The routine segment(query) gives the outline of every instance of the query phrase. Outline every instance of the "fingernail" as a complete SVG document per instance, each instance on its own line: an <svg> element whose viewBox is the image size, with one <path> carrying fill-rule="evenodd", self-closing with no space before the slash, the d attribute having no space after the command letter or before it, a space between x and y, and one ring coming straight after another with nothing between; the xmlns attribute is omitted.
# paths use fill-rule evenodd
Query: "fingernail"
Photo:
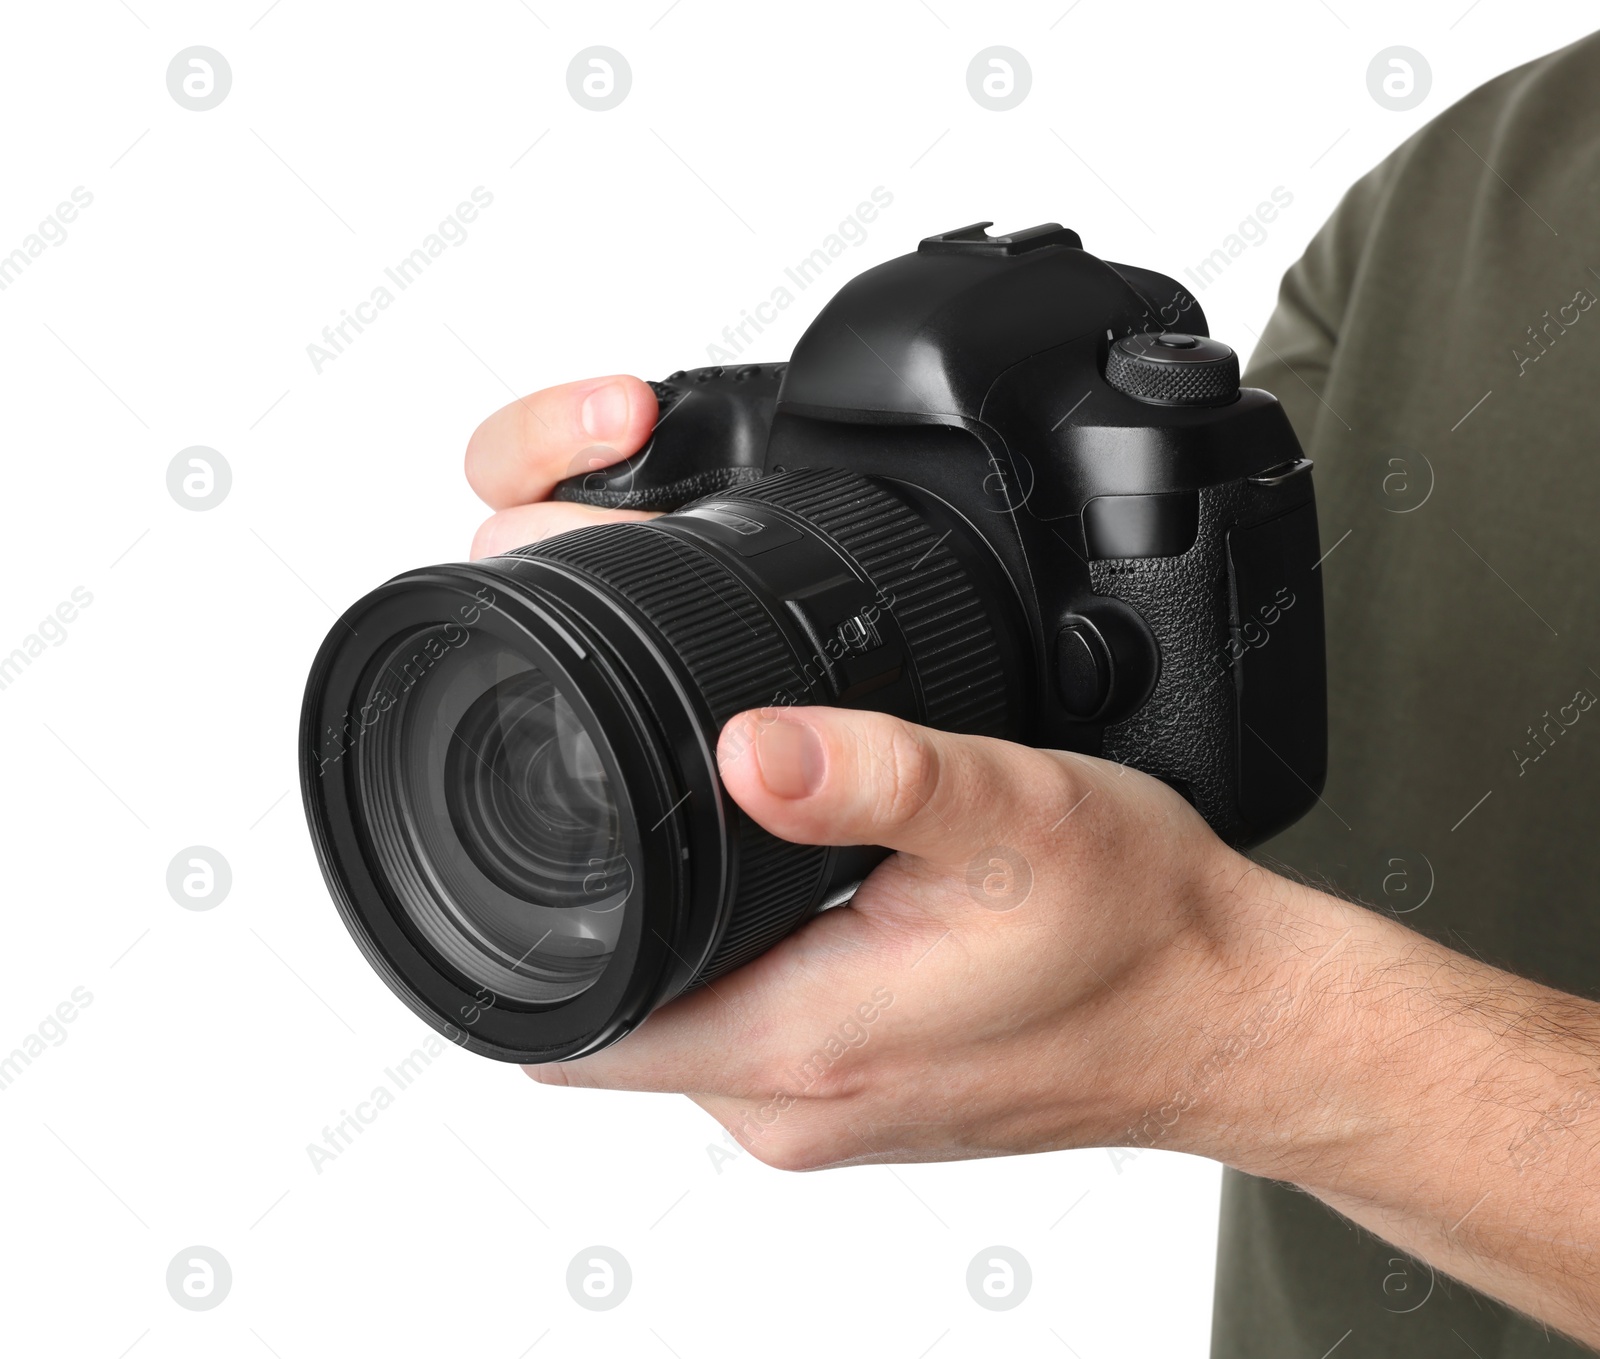
<svg viewBox="0 0 1600 1359"><path fill-rule="evenodd" d="M809 796L821 787L825 772L825 757L821 741L816 732L807 725L785 717L764 723L755 740L756 761L763 785L776 796L787 799L799 799Z"/></svg>
<svg viewBox="0 0 1600 1359"><path fill-rule="evenodd" d="M592 439L618 439L625 432L630 408L628 393L622 385L613 383L596 389L584 399L581 409L581 420L585 431Z"/></svg>

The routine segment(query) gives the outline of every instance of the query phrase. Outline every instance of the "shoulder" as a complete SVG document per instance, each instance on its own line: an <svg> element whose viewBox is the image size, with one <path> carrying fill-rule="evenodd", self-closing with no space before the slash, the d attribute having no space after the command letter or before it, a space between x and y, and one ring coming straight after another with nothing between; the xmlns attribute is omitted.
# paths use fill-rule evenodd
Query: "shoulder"
<svg viewBox="0 0 1600 1359"><path fill-rule="evenodd" d="M1592 197L1600 158L1600 32L1492 78L1440 113L1352 186L1334 216L1371 220L1397 208L1412 220L1418 211L1460 214L1462 194L1481 182L1519 195L1537 209L1536 193L1567 202L1574 193Z"/></svg>

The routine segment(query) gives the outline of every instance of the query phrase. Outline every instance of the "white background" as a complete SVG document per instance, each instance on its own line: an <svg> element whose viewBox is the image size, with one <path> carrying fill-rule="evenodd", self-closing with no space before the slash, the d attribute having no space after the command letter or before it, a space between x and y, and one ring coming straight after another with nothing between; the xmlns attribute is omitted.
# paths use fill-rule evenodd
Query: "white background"
<svg viewBox="0 0 1600 1359"><path fill-rule="evenodd" d="M514 391L619 368L650 376L691 365L879 185L894 202L751 354L780 359L837 282L934 232L990 217L1003 229L1059 219L1095 252L1183 277L1281 185L1293 204L1200 295L1215 334L1248 352L1286 268L1350 182L1412 131L1489 76L1580 36L1587 6L1484 0L1274 0L1229 4L917 0L762 6L708 0L350 5L102 1L5 7L0 69L4 138L0 254L19 246L78 185L94 202L0 294L5 523L0 655L81 586L94 600L0 695L7 906L0 960L0 1057L82 986L94 999L0 1095L4 1175L0 1311L10 1353L92 1356L405 1354L606 1355L1201 1356L1207 1349L1218 1169L1153 1152L1118 1166L1104 1149L982 1163L787 1176L725 1149L720 1130L685 1100L539 1088L514 1070L451 1048L319 1174L306 1151L428 1033L369 972L335 916L314 864L295 788L295 722L307 663L337 609L398 569L463 556L482 513L459 475L466 435ZM478 185L494 196L469 233L319 374L306 351ZM632 1262L633 1292L615 1311L583 1311L566 1292L567 1261L598 1242ZM1009 1313L979 1309L964 1285L969 1259L1000 1243L1032 1262L1033 1294ZM207 513L182 509L167 492L167 464L188 445L215 447L233 469L231 494ZM230 1261L233 1289L214 1311L180 1309L164 1283L169 1260L198 1243ZM1425 54L1433 88L1414 111L1390 112L1367 93L1368 61L1396 43ZM226 857L233 889L212 911L180 910L165 886L169 860L196 843ZM634 84L617 109L594 113L568 94L567 63L595 43L624 53ZM968 61L997 43L1025 54L1034 82L1020 106L994 113L967 93ZM211 111L180 108L165 84L169 60L197 43L226 55L233 87Z"/></svg>

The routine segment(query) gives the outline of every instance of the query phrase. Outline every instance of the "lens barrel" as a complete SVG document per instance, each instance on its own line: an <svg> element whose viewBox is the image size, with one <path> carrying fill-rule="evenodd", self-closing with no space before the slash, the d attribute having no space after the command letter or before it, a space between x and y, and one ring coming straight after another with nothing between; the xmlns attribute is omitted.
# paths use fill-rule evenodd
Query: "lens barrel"
<svg viewBox="0 0 1600 1359"><path fill-rule="evenodd" d="M1011 587L953 512L893 483L831 469L774 474L656 519L583 528L494 559L403 574L357 603L332 630L313 667L302 718L302 788L319 860L345 922L383 979L425 1020L468 1048L505 1060L539 1062L581 1056L623 1036L664 1001L753 959L825 906L843 900L884 851L795 845L764 832L725 795L716 772L717 735L730 717L749 708L817 704L877 709L942 729L1014 737L1023 719L1018 609Z"/></svg>

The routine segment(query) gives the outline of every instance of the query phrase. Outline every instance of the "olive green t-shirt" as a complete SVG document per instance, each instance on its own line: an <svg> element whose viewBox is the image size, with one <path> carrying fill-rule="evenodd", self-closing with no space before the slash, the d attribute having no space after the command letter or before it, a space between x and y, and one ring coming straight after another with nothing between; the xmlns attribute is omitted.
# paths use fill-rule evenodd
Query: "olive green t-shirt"
<svg viewBox="0 0 1600 1359"><path fill-rule="evenodd" d="M1289 273L1246 380L1279 395L1315 465L1327 606L1331 767L1322 803L1262 855L1362 900L1451 947L1570 992L1600 998L1600 438L1600 37L1593 37L1496 78L1442 114L1355 185ZM1590 1353L1417 1262L1297 1190L1229 1171L1225 1177L1213 1341L1216 1359L1320 1359L1332 1348L1338 1359L1505 1359Z"/></svg>

